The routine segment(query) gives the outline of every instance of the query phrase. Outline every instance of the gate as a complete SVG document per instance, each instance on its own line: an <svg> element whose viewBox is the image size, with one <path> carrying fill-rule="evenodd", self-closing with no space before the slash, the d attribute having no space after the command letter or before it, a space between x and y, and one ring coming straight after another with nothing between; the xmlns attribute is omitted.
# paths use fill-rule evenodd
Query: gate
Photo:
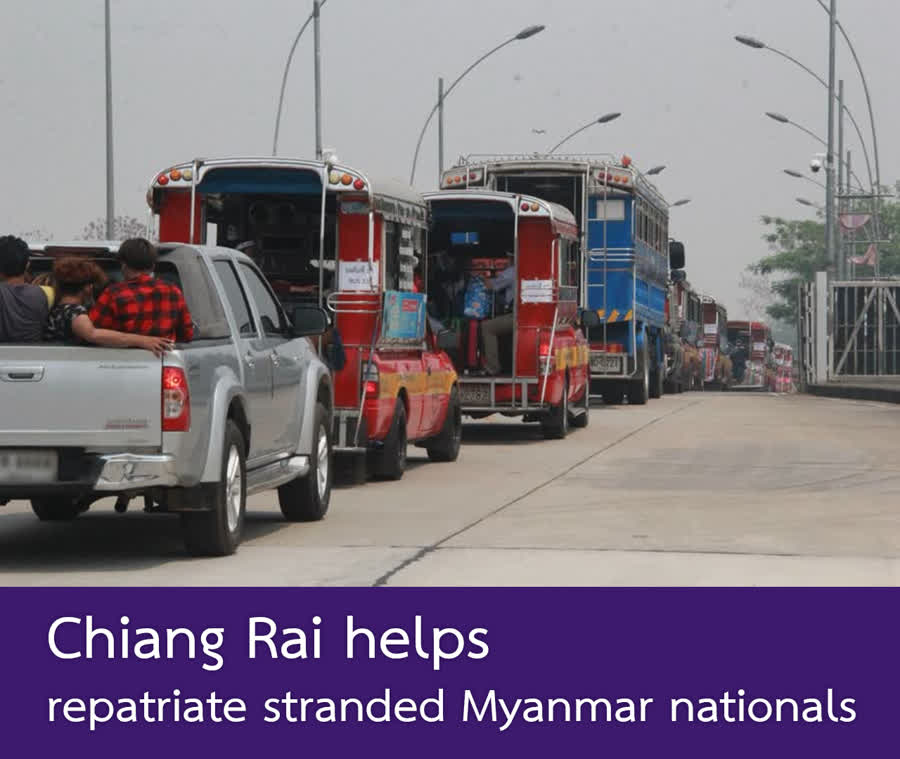
<svg viewBox="0 0 900 759"><path fill-rule="evenodd" d="M830 343L830 379L893 377L900 376L900 280L885 281L840 282L829 285Z"/></svg>

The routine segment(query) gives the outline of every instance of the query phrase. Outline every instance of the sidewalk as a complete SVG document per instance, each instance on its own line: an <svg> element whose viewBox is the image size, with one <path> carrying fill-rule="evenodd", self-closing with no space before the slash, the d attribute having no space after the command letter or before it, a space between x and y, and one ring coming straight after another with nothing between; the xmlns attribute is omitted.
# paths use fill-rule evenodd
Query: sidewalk
<svg viewBox="0 0 900 759"><path fill-rule="evenodd" d="M839 380L808 386L807 391L811 394L824 397L841 398L893 403L900 403L900 376L895 380L885 377L881 377L870 380L860 379Z"/></svg>

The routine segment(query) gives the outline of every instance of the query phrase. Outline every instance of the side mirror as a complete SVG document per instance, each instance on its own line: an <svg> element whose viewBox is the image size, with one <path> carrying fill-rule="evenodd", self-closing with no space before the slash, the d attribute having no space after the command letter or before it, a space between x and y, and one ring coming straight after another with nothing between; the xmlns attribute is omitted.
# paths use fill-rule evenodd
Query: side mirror
<svg viewBox="0 0 900 759"><path fill-rule="evenodd" d="M674 240L669 242L669 261L670 269L674 270L683 269L685 266L685 249L683 243Z"/></svg>
<svg viewBox="0 0 900 759"><path fill-rule="evenodd" d="M435 343L438 349L447 352L456 350L458 346L458 338L457 334L451 330L443 329L435 336Z"/></svg>
<svg viewBox="0 0 900 759"><path fill-rule="evenodd" d="M601 320L595 311L587 309L581 311L580 318L582 324L585 328L589 329L600 326Z"/></svg>
<svg viewBox="0 0 900 759"><path fill-rule="evenodd" d="M329 328L329 317L325 310L316 306L296 306L292 312L291 321L294 336L298 337L307 336L317 336L322 334Z"/></svg>
<svg viewBox="0 0 900 759"><path fill-rule="evenodd" d="M673 269L670 276L672 282L682 282L686 280L686 272L682 269Z"/></svg>

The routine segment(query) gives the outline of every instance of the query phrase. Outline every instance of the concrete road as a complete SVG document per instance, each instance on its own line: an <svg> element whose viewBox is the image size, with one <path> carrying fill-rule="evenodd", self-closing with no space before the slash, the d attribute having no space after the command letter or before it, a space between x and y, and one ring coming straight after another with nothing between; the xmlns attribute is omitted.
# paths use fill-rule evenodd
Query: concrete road
<svg viewBox="0 0 900 759"><path fill-rule="evenodd" d="M70 524L39 524L24 502L0 508L0 584L45 585L900 585L900 460L897 455L900 406L807 397L727 393L698 393L664 397L644 407L596 407L588 429L574 431L566 441L543 441L536 427L502 419L467 426L463 451L457 464L430 464L417 448L403 482L337 488L327 520L316 524L284 524L271 494L252 498L244 543L235 557L192 560L183 554L177 517L113 513L111 502L102 502Z"/></svg>

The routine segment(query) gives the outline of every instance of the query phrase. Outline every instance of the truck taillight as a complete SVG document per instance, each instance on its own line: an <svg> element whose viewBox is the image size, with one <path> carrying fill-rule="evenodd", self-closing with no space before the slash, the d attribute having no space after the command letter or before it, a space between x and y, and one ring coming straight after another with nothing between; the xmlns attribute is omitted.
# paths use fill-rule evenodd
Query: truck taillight
<svg viewBox="0 0 900 759"><path fill-rule="evenodd" d="M555 370L555 356L550 353L550 346L547 344L541 344L539 348L539 359L540 373L544 374Z"/></svg>
<svg viewBox="0 0 900 759"><path fill-rule="evenodd" d="M364 397L367 399L377 399L379 395L379 372L378 367L374 365L370 365L365 372L363 379Z"/></svg>
<svg viewBox="0 0 900 759"><path fill-rule="evenodd" d="M190 427L190 399L187 379L183 369L174 367L164 367L162 377L162 430L169 432L175 431L180 432L187 431Z"/></svg>

